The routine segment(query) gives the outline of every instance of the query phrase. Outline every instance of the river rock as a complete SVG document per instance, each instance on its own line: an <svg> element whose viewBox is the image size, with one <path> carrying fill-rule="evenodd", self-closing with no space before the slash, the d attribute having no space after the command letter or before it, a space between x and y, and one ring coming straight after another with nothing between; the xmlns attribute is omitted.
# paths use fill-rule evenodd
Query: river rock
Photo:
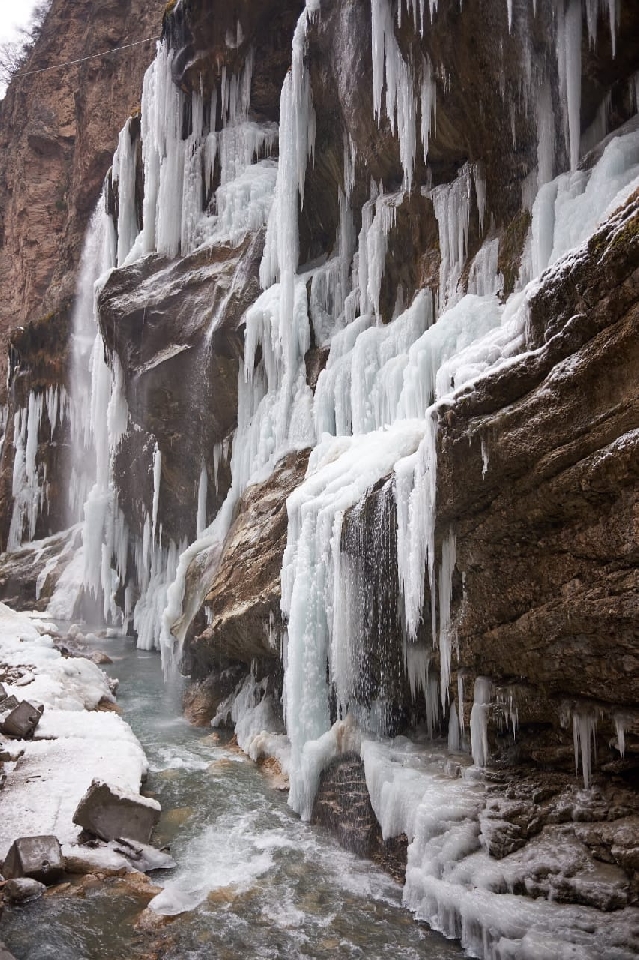
<svg viewBox="0 0 639 960"><path fill-rule="evenodd" d="M92 653L89 659L94 663L101 666L104 665L108 665L113 663L113 661L107 654L102 651L97 651Z"/></svg>
<svg viewBox="0 0 639 960"><path fill-rule="evenodd" d="M36 836L34 837L24 837L14 841L3 864L3 873L8 879L29 878L46 884L55 883L63 873L65 865L59 841L55 836Z"/></svg>
<svg viewBox="0 0 639 960"><path fill-rule="evenodd" d="M26 739L33 734L40 721L41 713L37 708L27 701L22 701L8 714L0 725L0 731L6 735L20 739Z"/></svg>
<svg viewBox="0 0 639 960"><path fill-rule="evenodd" d="M46 885L34 879L26 878L15 879L7 880L4 886L4 893L7 898L14 903L22 903L36 899L42 896L46 890Z"/></svg>
<svg viewBox="0 0 639 960"><path fill-rule="evenodd" d="M94 780L78 806L72 821L94 836L106 841L124 838L143 843L149 842L153 829L159 821L161 808L157 801L137 795L127 794L105 783Z"/></svg>

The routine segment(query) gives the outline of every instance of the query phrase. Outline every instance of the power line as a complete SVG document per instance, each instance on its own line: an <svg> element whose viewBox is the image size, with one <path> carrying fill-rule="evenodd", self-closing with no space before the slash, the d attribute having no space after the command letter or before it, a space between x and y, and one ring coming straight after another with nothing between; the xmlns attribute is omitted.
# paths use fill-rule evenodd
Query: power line
<svg viewBox="0 0 639 960"><path fill-rule="evenodd" d="M10 80L17 79L31 75L43 73L86 62L95 59L110 55L123 50L150 42L156 41L162 38L157 36L119 46L97 54L48 67L17 73L12 76Z"/></svg>

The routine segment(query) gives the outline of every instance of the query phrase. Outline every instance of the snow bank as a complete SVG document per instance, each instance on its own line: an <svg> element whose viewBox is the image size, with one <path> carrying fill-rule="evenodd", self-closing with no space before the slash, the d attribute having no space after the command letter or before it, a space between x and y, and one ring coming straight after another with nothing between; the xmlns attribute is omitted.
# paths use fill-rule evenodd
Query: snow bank
<svg viewBox="0 0 639 960"><path fill-rule="evenodd" d="M13 841L20 836L55 834L62 844L76 844L80 829L71 821L77 805L95 778L106 781L119 791L138 796L141 782L148 768L144 752L129 726L114 712L91 712L101 700L113 701L106 675L92 662L79 658L64 658L54 647L45 624L0 603L0 670L4 669L8 678L4 683L7 693L45 706L45 710L33 741L12 742L12 753L23 752L17 761L5 764L6 782L0 796L0 857L4 857Z"/></svg>

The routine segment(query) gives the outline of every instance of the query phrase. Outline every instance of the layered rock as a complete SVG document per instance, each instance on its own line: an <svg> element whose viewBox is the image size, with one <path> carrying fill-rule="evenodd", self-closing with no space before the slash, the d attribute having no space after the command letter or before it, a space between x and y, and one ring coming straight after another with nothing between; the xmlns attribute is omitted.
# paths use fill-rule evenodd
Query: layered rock
<svg viewBox="0 0 639 960"><path fill-rule="evenodd" d="M53 0L42 30L20 74L13 79L0 106L0 268L3 297L0 306L0 407L9 403L9 429L3 452L0 545L6 546L11 504L11 474L13 459L13 415L23 403L25 390L39 393L45 388L69 384L67 368L71 310L84 233L111 161L121 123L138 102L143 73L154 54L154 42L119 49L124 45L160 35L163 2L144 3L138 0L72 3ZM38 537L62 528L66 496L60 490L66 468L61 456L46 449L48 437L43 423L38 461L42 470L46 464L51 489L50 510L38 527ZM12 370L6 395L7 367L12 333L11 355L20 357L21 382L15 385ZM46 340L47 363L54 369L43 373L40 351Z"/></svg>

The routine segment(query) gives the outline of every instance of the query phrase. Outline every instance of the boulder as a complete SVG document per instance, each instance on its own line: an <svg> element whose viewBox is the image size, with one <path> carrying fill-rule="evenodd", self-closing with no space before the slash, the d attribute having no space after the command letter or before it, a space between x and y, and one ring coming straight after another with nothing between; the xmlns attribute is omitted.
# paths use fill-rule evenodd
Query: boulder
<svg viewBox="0 0 639 960"><path fill-rule="evenodd" d="M127 794L105 783L94 780L75 812L73 822L94 836L106 841L125 838L143 843L149 842L153 829L159 821L161 808L157 801L137 795Z"/></svg>
<svg viewBox="0 0 639 960"><path fill-rule="evenodd" d="M37 899L43 895L46 889L45 884L29 878L19 878L6 881L4 888L4 893L7 898L14 903L22 903Z"/></svg>
<svg viewBox="0 0 639 960"><path fill-rule="evenodd" d="M17 707L19 703L18 699L12 695L8 696L4 695L6 696L0 701L0 711L4 717L11 711Z"/></svg>
<svg viewBox="0 0 639 960"><path fill-rule="evenodd" d="M1 732L9 736L21 739L25 739L32 736L39 723L41 716L40 710L27 701L22 701L7 715L0 726Z"/></svg>
<svg viewBox="0 0 639 960"><path fill-rule="evenodd" d="M64 872L65 866L59 841L55 836L47 836L24 837L14 841L3 864L3 874L7 879L29 878L47 884L56 883Z"/></svg>

